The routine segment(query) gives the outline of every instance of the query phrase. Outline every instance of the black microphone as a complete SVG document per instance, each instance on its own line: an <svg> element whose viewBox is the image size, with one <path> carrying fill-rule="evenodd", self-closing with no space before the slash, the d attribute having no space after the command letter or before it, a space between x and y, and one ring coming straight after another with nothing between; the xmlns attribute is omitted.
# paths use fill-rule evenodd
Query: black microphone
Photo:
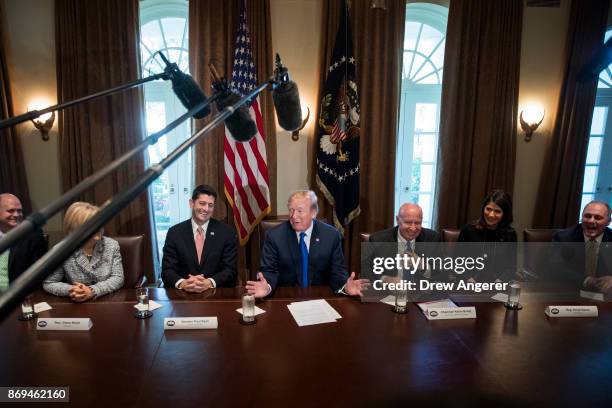
<svg viewBox="0 0 612 408"><path fill-rule="evenodd" d="M176 63L172 63L165 57L163 53L159 52L158 53L166 65L164 72L171 81L173 91L186 109L189 110L201 103L207 100L207 98L204 93L192 77L182 72L178 67ZM194 114L193 117L197 119L201 119L207 116L211 111L210 106L206 104L206 106Z"/></svg>
<svg viewBox="0 0 612 408"><path fill-rule="evenodd" d="M275 62L273 96L274 104L279 124L282 128L288 131L294 131L299 129L302 125L302 115L300 102L297 84L289 79L288 70L282 64L279 54L277 52Z"/></svg>
<svg viewBox="0 0 612 408"><path fill-rule="evenodd" d="M247 142L253 138L257 133L257 127L255 122L250 115L249 103L245 103L234 111L231 115L226 118L224 122L234 139L239 142ZM218 111L220 111L237 102L242 98L238 93L230 89L225 79L220 77L212 64L208 64L213 78L212 86L215 91L217 96L215 101Z"/></svg>

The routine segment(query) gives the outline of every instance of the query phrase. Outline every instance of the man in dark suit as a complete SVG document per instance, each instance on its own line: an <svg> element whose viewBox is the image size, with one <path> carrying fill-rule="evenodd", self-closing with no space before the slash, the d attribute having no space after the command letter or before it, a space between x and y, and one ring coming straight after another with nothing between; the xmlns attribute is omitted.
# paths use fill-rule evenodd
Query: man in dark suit
<svg viewBox="0 0 612 408"><path fill-rule="evenodd" d="M367 284L367 280L355 279L354 271L349 277L345 266L340 232L335 228L317 220L318 204L316 194L312 191L295 191L289 198L288 203L289 217L288 221L271 229L267 234L263 246L260 271L258 275L259 281L248 281L246 286L248 293L260 298L272 294L277 286L292 286L329 285L334 292L355 296L360 295Z"/></svg>
<svg viewBox="0 0 612 408"><path fill-rule="evenodd" d="M410 203L405 203L400 208L396 217L397 226L376 232L370 235L369 242L376 243L368 248L371 252L368 256L364 254L364 264L361 269L370 271L372 267L371 259L374 257L394 257L398 254L406 253L410 256L417 258L422 254L429 256L436 256L438 248L432 244L440 241L440 236L436 231L422 227L423 212L421 208L418 204ZM432 271L421 270L419 276L424 276L430 279ZM384 278L388 278L391 275L395 275L398 271L386 271ZM396 275L392 278L398 278Z"/></svg>
<svg viewBox="0 0 612 408"><path fill-rule="evenodd" d="M199 293L211 288L235 286L237 274L236 262L237 252L237 237L233 229L224 223L211 218L218 193L210 186L201 185L195 188L189 203L192 213L191 218L170 228L167 235L163 251L162 272L162 279L166 287L173 287L189 292Z"/></svg>
<svg viewBox="0 0 612 408"><path fill-rule="evenodd" d="M550 274L557 273L557 277L578 286L604 293L612 293L612 231L608 226L611 221L611 210L608 203L596 200L587 204L582 213L582 222L574 227L558 231L553 237L553 242L556 242L555 248L557 252L554 258L555 266ZM568 243L580 243L585 245L570 244Z"/></svg>
<svg viewBox="0 0 612 408"><path fill-rule="evenodd" d="M27 269L46 252L48 247L47 242L43 236L41 231L33 231L28 236L0 255L0 291L6 290L11 282ZM17 226L23 219L23 210L20 200L15 196L8 193L0 194L0 239L11 230Z"/></svg>

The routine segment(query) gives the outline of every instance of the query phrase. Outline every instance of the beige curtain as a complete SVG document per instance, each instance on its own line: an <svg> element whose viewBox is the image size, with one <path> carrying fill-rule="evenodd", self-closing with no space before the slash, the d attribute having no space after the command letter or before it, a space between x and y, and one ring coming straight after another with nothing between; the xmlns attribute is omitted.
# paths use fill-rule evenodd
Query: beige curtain
<svg viewBox="0 0 612 408"><path fill-rule="evenodd" d="M27 179L25 171L22 148L19 137L14 126L0 130L0 193L10 192L20 198L25 214L31 213L31 206ZM2 8L2 3L0 3L0 119L6 119L14 115L9 74L5 39L7 34L4 32L6 17Z"/></svg>
<svg viewBox="0 0 612 408"><path fill-rule="evenodd" d="M139 79L139 20L137 0L55 0L58 98L60 103ZM144 136L143 99L141 88L136 88L122 93L81 104L59 113L59 142L63 189L67 190L141 142ZM106 227L107 235L136 235L144 233L147 241L146 250L146 271L149 278L153 278L152 257L150 239L151 235L147 193L143 193L111 221ZM144 171L143 155L128 164L83 195L82 199L100 205L138 178Z"/></svg>
<svg viewBox="0 0 612 408"><path fill-rule="evenodd" d="M472 1L450 1L445 51L440 124L437 192L435 200L437 204L435 225L439 228L456 228L477 217L485 194L493 188L501 188L511 194L513 189L516 154L516 139L523 0L472 0Z"/></svg>
<svg viewBox="0 0 612 408"><path fill-rule="evenodd" d="M534 215L533 226L539 228L561 228L575 224L579 216L585 164L592 117L597 90L597 75L581 83L577 78L579 72L602 46L607 23L609 0L592 1L587 8L584 2L575 0L571 4L570 19L566 44L566 61L565 76L560 98L552 139L547 148Z"/></svg>
<svg viewBox="0 0 612 408"><path fill-rule="evenodd" d="M359 271L360 255L359 232L370 232L389 227L393 221L395 156L398 121L401 77L401 62L403 45L405 18L405 5L403 1L388 1L386 10L370 9L371 2L367 0L351 0L349 7L357 65L358 89L360 96L361 118L360 162L361 167L360 186L360 200L361 214L350 225L344 237L344 250L349 268L354 271ZM331 0L323 3L323 13L321 69L319 91L323 88L327 67L330 61L339 22L342 1ZM315 140L311 139L309 149L310 185L315 188L316 161L311 155L316 151ZM331 220L331 214L322 194L317 191L321 202L321 217Z"/></svg>

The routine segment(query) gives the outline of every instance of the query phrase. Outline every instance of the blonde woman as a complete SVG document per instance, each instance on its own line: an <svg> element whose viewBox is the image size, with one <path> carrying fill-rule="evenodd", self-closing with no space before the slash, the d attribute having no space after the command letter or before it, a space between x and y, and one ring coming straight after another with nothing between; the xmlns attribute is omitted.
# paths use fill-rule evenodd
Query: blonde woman
<svg viewBox="0 0 612 408"><path fill-rule="evenodd" d="M121 257L118 242L110 238L103 236L103 229L94 235L78 250L65 260L62 266L48 277L42 284L45 291L54 295L68 297L75 302L84 302L107 294L122 288L124 281L124 277ZM75 202L67 210L64 219L63 228L66 235L81 226L95 215L100 210L97 206L84 202Z"/></svg>

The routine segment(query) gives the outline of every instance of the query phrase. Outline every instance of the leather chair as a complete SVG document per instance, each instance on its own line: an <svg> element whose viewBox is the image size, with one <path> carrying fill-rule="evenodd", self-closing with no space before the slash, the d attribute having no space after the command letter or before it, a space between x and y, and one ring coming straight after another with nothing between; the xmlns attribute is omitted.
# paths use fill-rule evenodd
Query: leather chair
<svg viewBox="0 0 612 408"><path fill-rule="evenodd" d="M144 273L144 235L139 235L137 236L121 236L111 237L119 243L124 272L124 288L135 288L142 287L146 282L146 277Z"/></svg>
<svg viewBox="0 0 612 408"><path fill-rule="evenodd" d="M460 229L442 229L442 241L445 242L457 242L460 233Z"/></svg>
<svg viewBox="0 0 612 408"><path fill-rule="evenodd" d="M525 242L551 242L554 234L560 230L558 229L525 229L523 232L523 237Z"/></svg>
<svg viewBox="0 0 612 408"><path fill-rule="evenodd" d="M551 243L553 235L560 229L525 229L523 232L523 239L526 244L524 247L524 262L522 274L523 280L539 280L545 271L545 266L549 259L550 254L548 250L552 249L544 243Z"/></svg>

